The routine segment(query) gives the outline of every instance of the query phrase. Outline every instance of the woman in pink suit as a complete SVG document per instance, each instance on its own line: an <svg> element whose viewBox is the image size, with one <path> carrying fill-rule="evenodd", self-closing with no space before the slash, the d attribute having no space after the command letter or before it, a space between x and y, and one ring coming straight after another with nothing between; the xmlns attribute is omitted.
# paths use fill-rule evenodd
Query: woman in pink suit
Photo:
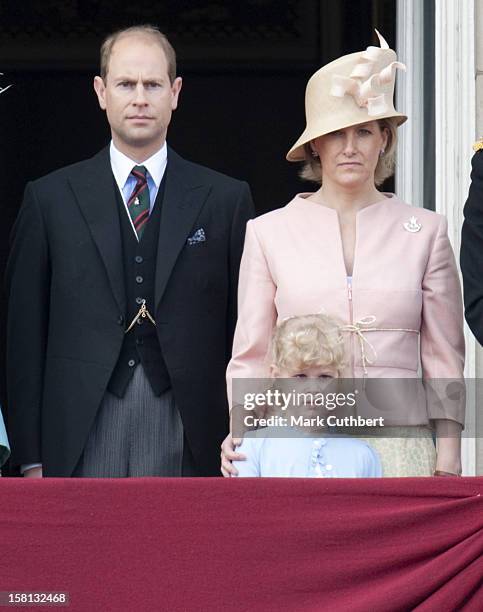
<svg viewBox="0 0 483 612"><path fill-rule="evenodd" d="M349 377L364 379L417 379L421 368L424 380L462 379L464 360L463 311L458 275L444 217L433 212L405 204L393 195L380 192L376 187L392 173L397 127L407 118L393 108L393 96L396 68L406 68L396 60L396 55L378 33L381 47L369 47L366 51L345 56L321 68L309 80L306 92L306 129L287 155L288 161L306 161L302 176L320 182L318 192L299 194L285 206L248 223L239 284L239 312L232 357L227 373L229 396L233 378L268 378L267 350L274 325L286 317L321 312L344 320L351 354ZM461 400L439 411L428 406L427 400L402 408L402 394L389 395L386 402L399 405L390 422L399 425L402 433L370 440L381 456L385 476L460 475L460 440L464 408ZM236 472L230 461L241 456L234 449L239 441L228 436L222 446L222 472L226 477ZM431 431L436 434L436 452Z"/></svg>

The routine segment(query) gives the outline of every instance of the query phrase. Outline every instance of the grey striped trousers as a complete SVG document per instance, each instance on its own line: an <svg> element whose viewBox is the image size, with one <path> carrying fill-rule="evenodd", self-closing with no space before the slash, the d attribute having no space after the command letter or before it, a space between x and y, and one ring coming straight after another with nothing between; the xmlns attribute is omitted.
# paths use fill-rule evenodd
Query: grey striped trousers
<svg viewBox="0 0 483 612"><path fill-rule="evenodd" d="M155 396L143 369L142 365L138 365L128 386L124 398L119 398L111 393L106 392L87 440L83 454L73 474L79 477L110 477L181 476L183 469L183 427L180 415L174 401L172 390L168 390L159 397Z"/></svg>

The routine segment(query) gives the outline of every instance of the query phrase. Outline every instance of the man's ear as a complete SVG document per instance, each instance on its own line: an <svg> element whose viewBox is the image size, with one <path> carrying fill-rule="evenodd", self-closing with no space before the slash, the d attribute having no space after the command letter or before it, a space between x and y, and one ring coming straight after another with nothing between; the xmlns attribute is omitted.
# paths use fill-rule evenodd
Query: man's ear
<svg viewBox="0 0 483 612"><path fill-rule="evenodd" d="M106 110L105 93L105 85L103 80L99 75L94 77L93 85L98 99L99 105L102 110Z"/></svg>
<svg viewBox="0 0 483 612"><path fill-rule="evenodd" d="M171 86L172 101L171 106L172 110L176 110L176 109L178 105L179 96L182 86L182 78L180 77L176 77Z"/></svg>

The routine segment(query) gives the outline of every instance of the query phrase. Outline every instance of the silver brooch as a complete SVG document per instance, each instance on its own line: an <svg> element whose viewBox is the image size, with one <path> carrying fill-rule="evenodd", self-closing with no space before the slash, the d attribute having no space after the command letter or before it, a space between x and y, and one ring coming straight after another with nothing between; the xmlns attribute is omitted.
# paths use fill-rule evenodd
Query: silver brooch
<svg viewBox="0 0 483 612"><path fill-rule="evenodd" d="M136 206L140 205L140 201L138 197L135 197L134 202L134 206Z"/></svg>
<svg viewBox="0 0 483 612"><path fill-rule="evenodd" d="M405 230L411 233L415 233L420 231L422 227L422 225L420 224L415 216L411 216L413 217L410 217L409 221L404 223L403 226Z"/></svg>

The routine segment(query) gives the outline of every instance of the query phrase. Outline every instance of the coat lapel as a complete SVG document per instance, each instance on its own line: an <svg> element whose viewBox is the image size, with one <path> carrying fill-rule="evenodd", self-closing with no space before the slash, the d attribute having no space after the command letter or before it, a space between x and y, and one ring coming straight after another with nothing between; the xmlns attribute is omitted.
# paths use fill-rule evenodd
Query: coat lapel
<svg viewBox="0 0 483 612"><path fill-rule="evenodd" d="M121 239L118 206L115 189L117 189L112 173L109 156L109 148L107 147L88 161L83 172L71 178L70 182L79 206L86 221L105 267L112 291L121 313L125 315L126 307Z"/></svg>
<svg viewBox="0 0 483 612"><path fill-rule="evenodd" d="M211 186L197 179L191 166L175 153L172 149L168 148L168 159L165 190L162 211L157 256L155 291L155 303L156 311L162 298L174 266L181 250L184 246L202 207L210 191Z"/></svg>

